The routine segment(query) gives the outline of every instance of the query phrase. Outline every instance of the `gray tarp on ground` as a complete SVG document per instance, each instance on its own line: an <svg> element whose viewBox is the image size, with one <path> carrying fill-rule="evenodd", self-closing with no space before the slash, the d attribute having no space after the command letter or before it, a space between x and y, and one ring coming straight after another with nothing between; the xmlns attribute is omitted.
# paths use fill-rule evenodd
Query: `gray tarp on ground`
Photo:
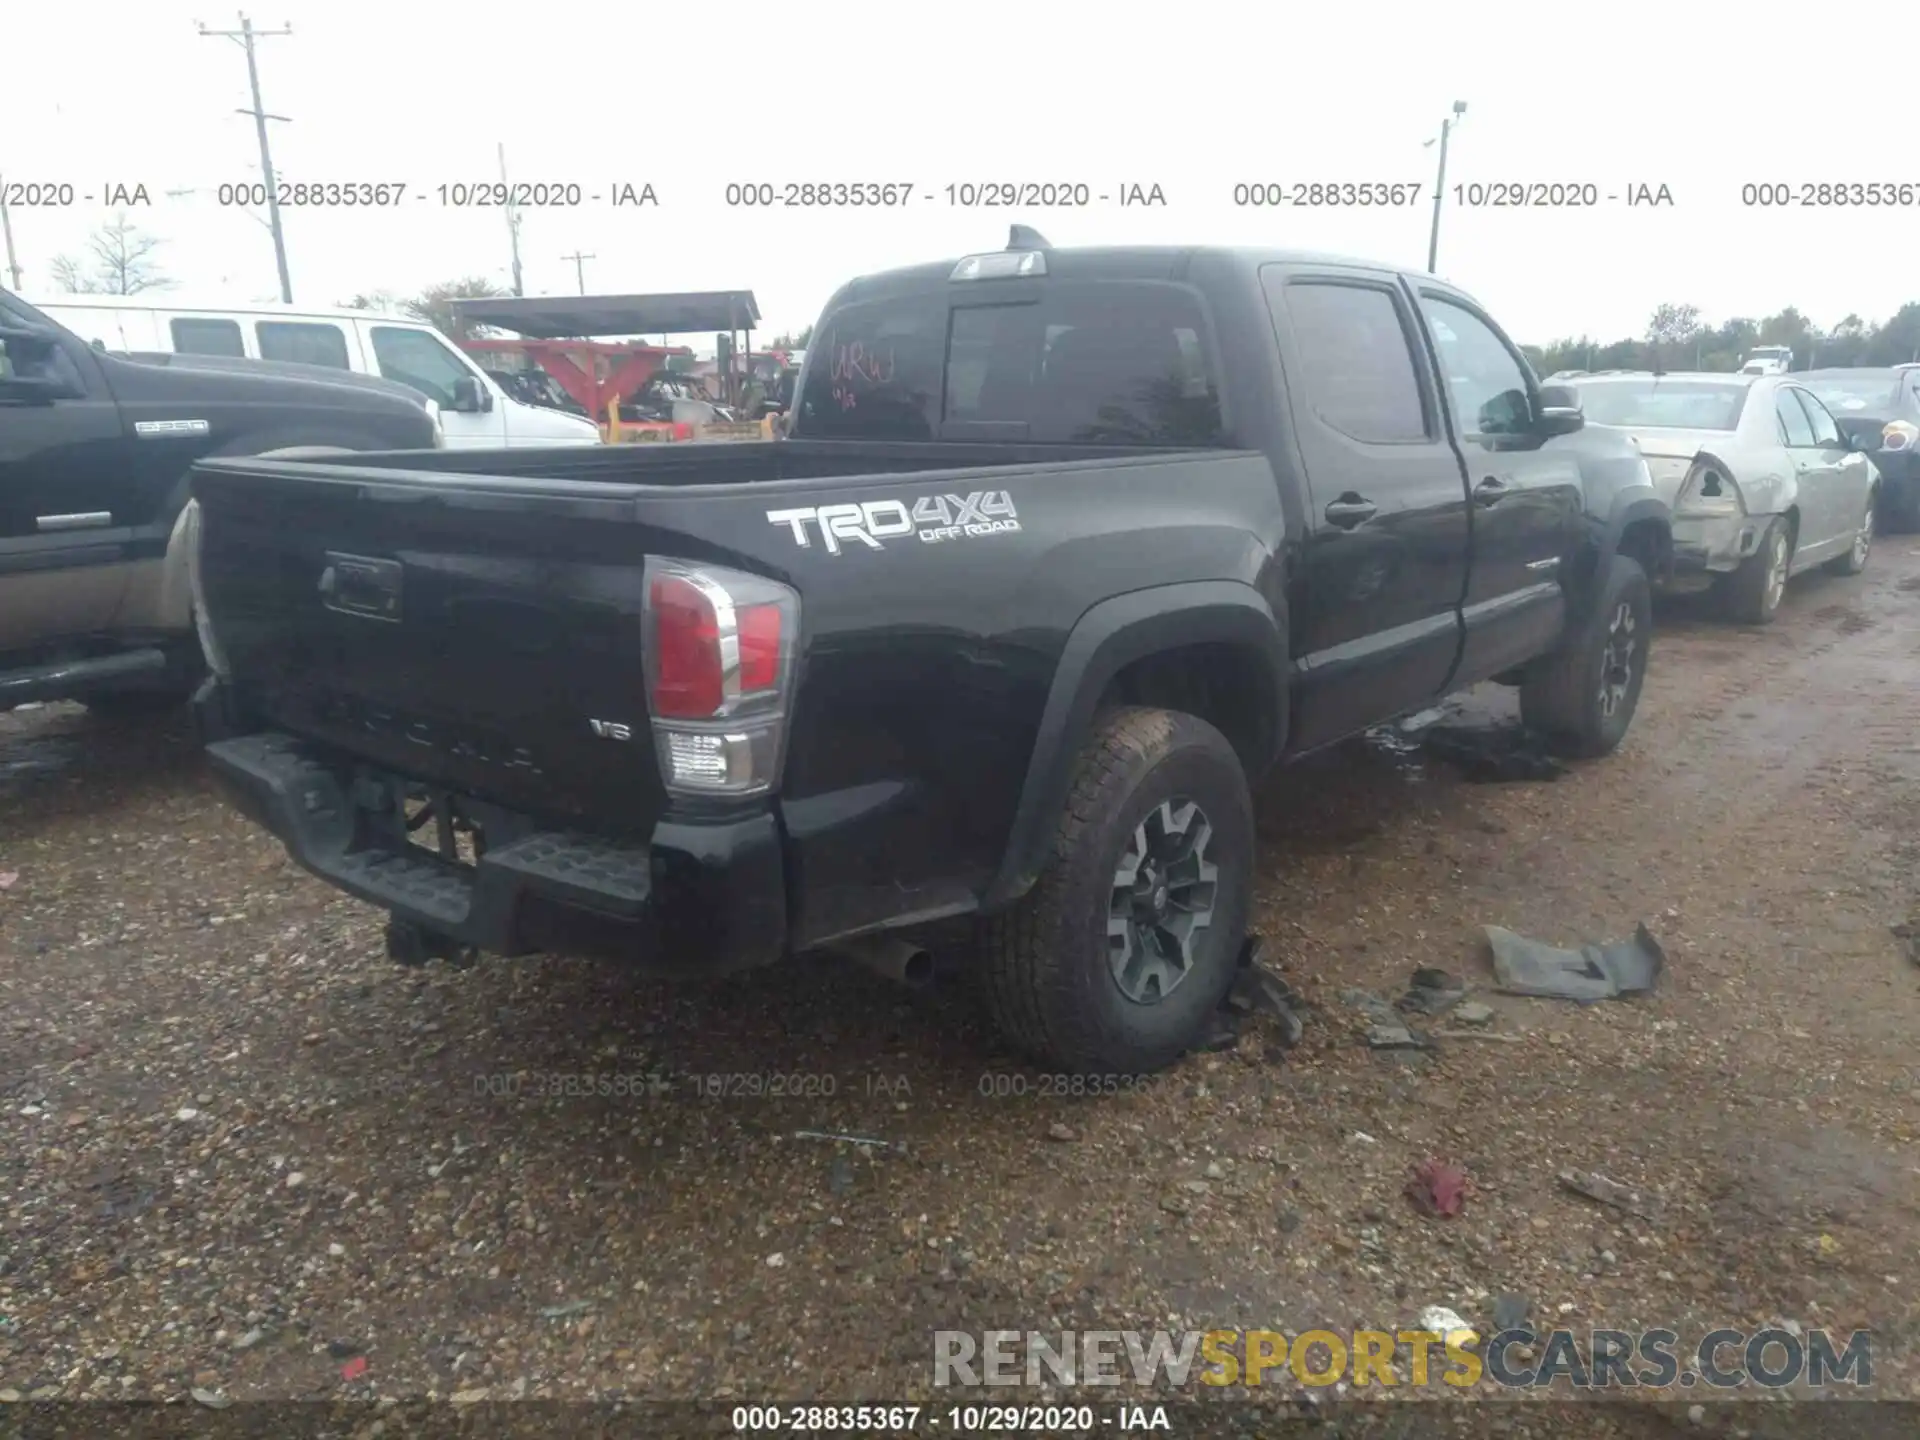
<svg viewBox="0 0 1920 1440"><path fill-rule="evenodd" d="M1641 923L1632 941L1567 950L1542 944L1498 926L1483 926L1492 948L1497 988L1511 994L1592 1002L1652 990L1665 967L1665 952Z"/></svg>

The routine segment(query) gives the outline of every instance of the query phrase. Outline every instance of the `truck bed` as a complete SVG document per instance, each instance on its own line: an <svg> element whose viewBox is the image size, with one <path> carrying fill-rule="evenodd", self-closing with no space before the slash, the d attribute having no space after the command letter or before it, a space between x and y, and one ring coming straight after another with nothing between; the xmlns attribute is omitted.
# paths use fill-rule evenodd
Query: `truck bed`
<svg viewBox="0 0 1920 1440"><path fill-rule="evenodd" d="M1022 445L1001 443L854 441L790 439L746 445L714 442L536 447L483 451L396 452L355 455L349 469L459 476L462 483L478 478L559 480L635 486L742 485L926 472L930 470L985 470L1142 455L1165 457L1170 451L1094 445Z"/></svg>
<svg viewBox="0 0 1920 1440"><path fill-rule="evenodd" d="M899 760L857 751L954 686L964 690L967 732L928 746L1021 776L1051 663L1037 654L1062 639L1090 601L1063 588L1049 557L1095 534L1123 532L1121 574L1087 576L1088 594L1183 579L1197 558L1231 573L1249 552L1243 516L1278 506L1266 458L1245 452L824 442L354 454L349 464L222 458L195 467L205 604L241 696L262 723L396 772L522 811L545 823L644 840L666 803L650 735L640 624L645 557L662 556L755 572L790 586L801 596L802 672L787 795L896 775ZM826 544L815 526L806 545L774 512L829 503L980 497L1012 492L1022 519L1011 530L924 544L910 532L875 546ZM392 575L393 616L342 613L321 596L322 576L342 558ZM588 722L618 722L640 743L608 745ZM920 728L943 733L937 714Z"/></svg>

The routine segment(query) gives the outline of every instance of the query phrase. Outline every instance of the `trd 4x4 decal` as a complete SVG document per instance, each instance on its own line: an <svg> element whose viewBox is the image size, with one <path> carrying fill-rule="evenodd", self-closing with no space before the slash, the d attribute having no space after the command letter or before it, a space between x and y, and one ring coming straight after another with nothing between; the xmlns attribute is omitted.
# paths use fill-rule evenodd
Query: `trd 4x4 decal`
<svg viewBox="0 0 1920 1440"><path fill-rule="evenodd" d="M828 554L839 555L846 544L859 544L874 549L884 549L883 540L916 535L921 542L931 544L1021 530L1016 510L1006 490L924 496L913 501L883 500L767 511L770 524L788 526L798 546L809 549L813 543L811 527L815 527Z"/></svg>

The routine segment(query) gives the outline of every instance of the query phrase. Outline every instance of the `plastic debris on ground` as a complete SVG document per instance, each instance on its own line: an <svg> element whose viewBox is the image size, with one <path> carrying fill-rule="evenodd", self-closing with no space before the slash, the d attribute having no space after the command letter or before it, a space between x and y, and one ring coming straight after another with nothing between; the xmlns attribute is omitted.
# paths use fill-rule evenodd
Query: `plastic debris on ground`
<svg viewBox="0 0 1920 1440"><path fill-rule="evenodd" d="M1405 1013L1432 1016L1438 1015L1460 1002L1468 992L1465 983L1444 970L1433 967L1420 967L1413 972L1408 991L1395 1002L1395 1008Z"/></svg>
<svg viewBox="0 0 1920 1440"><path fill-rule="evenodd" d="M1262 962L1260 937L1250 936L1242 948L1235 976L1225 1001L1225 1009L1238 1014L1271 1016L1277 1023L1280 1031L1279 1043L1283 1049L1298 1045L1304 1034L1304 1024L1300 1014L1300 1001L1286 981Z"/></svg>
<svg viewBox="0 0 1920 1440"><path fill-rule="evenodd" d="M1368 1022L1365 1038L1367 1045L1374 1050L1418 1050L1430 1048L1431 1041L1411 1029L1405 1018L1393 1005L1370 992L1356 989L1348 989L1341 992L1342 1001L1360 1012Z"/></svg>
<svg viewBox="0 0 1920 1440"><path fill-rule="evenodd" d="M1416 1165L1404 1191L1407 1197L1417 1210L1426 1215L1450 1218L1459 1215L1466 1197L1467 1177L1464 1169L1447 1160L1430 1159Z"/></svg>
<svg viewBox="0 0 1920 1440"><path fill-rule="evenodd" d="M369 1367L369 1360L364 1356L357 1356L348 1360L340 1366L340 1374L343 1381L350 1382L357 1381L365 1375Z"/></svg>
<svg viewBox="0 0 1920 1440"><path fill-rule="evenodd" d="M1657 1219L1658 1207L1656 1202L1636 1191L1595 1172L1580 1172L1565 1169L1556 1177L1563 1188L1573 1193L1648 1220Z"/></svg>
<svg viewBox="0 0 1920 1440"><path fill-rule="evenodd" d="M1496 987L1506 993L1542 998L1562 998L1585 1004L1653 990L1666 966L1665 952L1643 924L1638 924L1632 941L1586 946L1576 951L1545 945L1498 926L1483 927L1492 950Z"/></svg>
<svg viewBox="0 0 1920 1440"><path fill-rule="evenodd" d="M1446 1306L1430 1305L1421 1310L1418 1319L1418 1326L1422 1330L1450 1338L1457 1338L1464 1332L1470 1343L1478 1339L1477 1332L1454 1310Z"/></svg>

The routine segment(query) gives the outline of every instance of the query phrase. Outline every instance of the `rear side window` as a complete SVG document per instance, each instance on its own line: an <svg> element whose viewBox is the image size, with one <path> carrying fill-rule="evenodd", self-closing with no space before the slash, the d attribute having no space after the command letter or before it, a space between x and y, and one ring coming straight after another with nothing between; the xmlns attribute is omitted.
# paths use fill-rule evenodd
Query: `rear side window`
<svg viewBox="0 0 1920 1440"><path fill-rule="evenodd" d="M1806 413L1816 445L1827 448L1835 448L1841 444L1837 423L1822 403L1812 394L1803 390L1794 390L1794 396Z"/></svg>
<svg viewBox="0 0 1920 1440"><path fill-rule="evenodd" d="M1405 318L1392 293L1380 287L1321 281L1282 284L1274 277L1263 276L1272 308L1276 289L1304 358L1304 383L1312 409L1329 425L1353 439L1374 443L1411 443L1428 439L1428 425Z"/></svg>
<svg viewBox="0 0 1920 1440"><path fill-rule="evenodd" d="M924 295L854 304L835 312L813 346L800 408L805 433L822 437L928 439L950 437L1177 447L1225 445L1218 389L1211 369L1210 329L1195 297L1177 286L1140 281L1054 282L1020 296L1017 303L949 306L948 297Z"/></svg>
<svg viewBox="0 0 1920 1440"><path fill-rule="evenodd" d="M241 331L237 322L224 319L194 318L172 318L169 325L173 349L179 353L244 358L245 352Z"/></svg>
<svg viewBox="0 0 1920 1440"><path fill-rule="evenodd" d="M1779 424L1782 443L1791 448L1813 448L1815 444L1815 435L1807 414L1791 392L1782 390L1776 394L1776 413Z"/></svg>
<svg viewBox="0 0 1920 1440"><path fill-rule="evenodd" d="M255 324L261 359L345 369L351 369L344 333L336 325L309 323L262 321Z"/></svg>

